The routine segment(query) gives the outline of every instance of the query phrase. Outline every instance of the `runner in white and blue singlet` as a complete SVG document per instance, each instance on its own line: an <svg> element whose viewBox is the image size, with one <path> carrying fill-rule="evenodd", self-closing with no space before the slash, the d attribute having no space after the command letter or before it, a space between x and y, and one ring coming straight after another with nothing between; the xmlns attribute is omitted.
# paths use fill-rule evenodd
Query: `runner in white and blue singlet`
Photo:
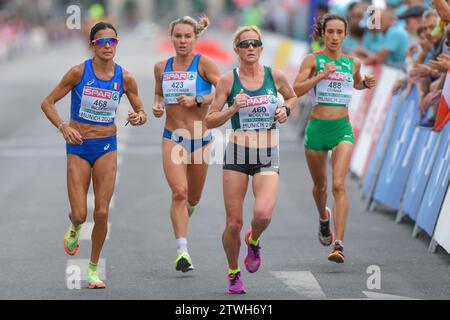
<svg viewBox="0 0 450 320"><path fill-rule="evenodd" d="M80 231L87 216L87 193L92 178L95 197L95 208L93 214L95 223L92 234L92 249L87 275L88 288L105 288L105 283L98 277L98 263L107 232L109 205L114 189L117 165L117 147L115 118L122 94L126 94L132 106L134 111L129 113L129 123L134 126L146 123L147 117L138 94L138 88L134 77L113 61L118 43L117 33L112 25L101 21L93 27L90 34L91 46L94 53L94 57L70 69L56 87L44 100L42 104L42 109L49 120L62 134L66 141L67 159L67 176L68 192L71 209L69 216L71 224L64 237L64 248L67 254L74 255L78 252ZM55 104L65 96L71 90L71 120L68 125L58 114Z"/></svg>

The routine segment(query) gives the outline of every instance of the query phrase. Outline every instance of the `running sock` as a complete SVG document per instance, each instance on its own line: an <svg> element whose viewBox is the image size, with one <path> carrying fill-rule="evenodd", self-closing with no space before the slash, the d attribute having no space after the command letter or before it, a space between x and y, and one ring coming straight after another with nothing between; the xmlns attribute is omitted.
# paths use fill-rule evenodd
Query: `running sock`
<svg viewBox="0 0 450 320"><path fill-rule="evenodd" d="M240 272L241 271L240 268L236 268L238 269L228 269L228 273L231 274L236 274Z"/></svg>
<svg viewBox="0 0 450 320"><path fill-rule="evenodd" d="M249 237L249 243L254 246L258 246L259 240L260 239L255 240L251 237L253 236L251 234Z"/></svg>
<svg viewBox="0 0 450 320"><path fill-rule="evenodd" d="M176 239L177 252L180 254L180 252L188 252L187 247L187 239L183 237L181 238Z"/></svg>
<svg viewBox="0 0 450 320"><path fill-rule="evenodd" d="M88 269L89 267L89 271L91 271L93 273L97 273L98 268L98 264L94 264L91 260L89 263Z"/></svg>
<svg viewBox="0 0 450 320"><path fill-rule="evenodd" d="M78 233L81 229L82 225L81 224L77 226L75 226L72 222L70 229L71 227L71 231L74 231Z"/></svg>

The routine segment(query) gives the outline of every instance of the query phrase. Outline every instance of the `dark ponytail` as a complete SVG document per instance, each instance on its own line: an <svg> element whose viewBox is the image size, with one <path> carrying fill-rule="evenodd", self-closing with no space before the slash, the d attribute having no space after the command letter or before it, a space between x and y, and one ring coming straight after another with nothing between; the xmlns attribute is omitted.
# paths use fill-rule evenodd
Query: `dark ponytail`
<svg viewBox="0 0 450 320"><path fill-rule="evenodd" d="M320 18L321 17L316 17L314 20L313 31L312 38L315 40L320 40L323 36L325 32L327 23L330 21L334 20L338 20L342 21L345 25L345 31L347 34L347 29L348 25L347 21L343 16L336 14L332 14L328 13L326 14Z"/></svg>
<svg viewBox="0 0 450 320"><path fill-rule="evenodd" d="M117 38L117 32L113 25L109 23L105 22L99 22L93 26L90 32L90 41L93 41L96 33L102 30L107 29L112 29L115 33Z"/></svg>

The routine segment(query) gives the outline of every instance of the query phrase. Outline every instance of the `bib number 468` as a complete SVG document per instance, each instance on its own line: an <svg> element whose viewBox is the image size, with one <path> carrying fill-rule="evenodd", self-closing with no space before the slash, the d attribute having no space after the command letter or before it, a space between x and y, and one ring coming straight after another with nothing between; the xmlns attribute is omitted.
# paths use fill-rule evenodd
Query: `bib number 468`
<svg viewBox="0 0 450 320"><path fill-rule="evenodd" d="M94 105L100 108L106 108L107 106L107 101L103 100L100 100L98 99L94 101L93 105Z"/></svg>

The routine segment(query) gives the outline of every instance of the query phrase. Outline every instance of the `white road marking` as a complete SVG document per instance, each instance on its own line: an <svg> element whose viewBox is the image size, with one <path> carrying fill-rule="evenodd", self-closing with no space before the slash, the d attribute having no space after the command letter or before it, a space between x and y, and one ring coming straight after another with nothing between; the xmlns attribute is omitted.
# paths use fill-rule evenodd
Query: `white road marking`
<svg viewBox="0 0 450 320"><path fill-rule="evenodd" d="M395 295L380 293L372 291L363 291L363 293L369 298L364 300L420 300L418 299Z"/></svg>
<svg viewBox="0 0 450 320"><path fill-rule="evenodd" d="M285 283L289 288L293 290L299 295L308 299L325 299L326 297L319 284L312 273L308 271L278 271L276 272L270 272L275 276Z"/></svg>
<svg viewBox="0 0 450 320"><path fill-rule="evenodd" d="M80 240L90 240L91 238L92 231L94 227L94 222L85 222L82 227L80 234ZM111 225L108 221L108 230L105 241L109 239L109 237L111 229Z"/></svg>

